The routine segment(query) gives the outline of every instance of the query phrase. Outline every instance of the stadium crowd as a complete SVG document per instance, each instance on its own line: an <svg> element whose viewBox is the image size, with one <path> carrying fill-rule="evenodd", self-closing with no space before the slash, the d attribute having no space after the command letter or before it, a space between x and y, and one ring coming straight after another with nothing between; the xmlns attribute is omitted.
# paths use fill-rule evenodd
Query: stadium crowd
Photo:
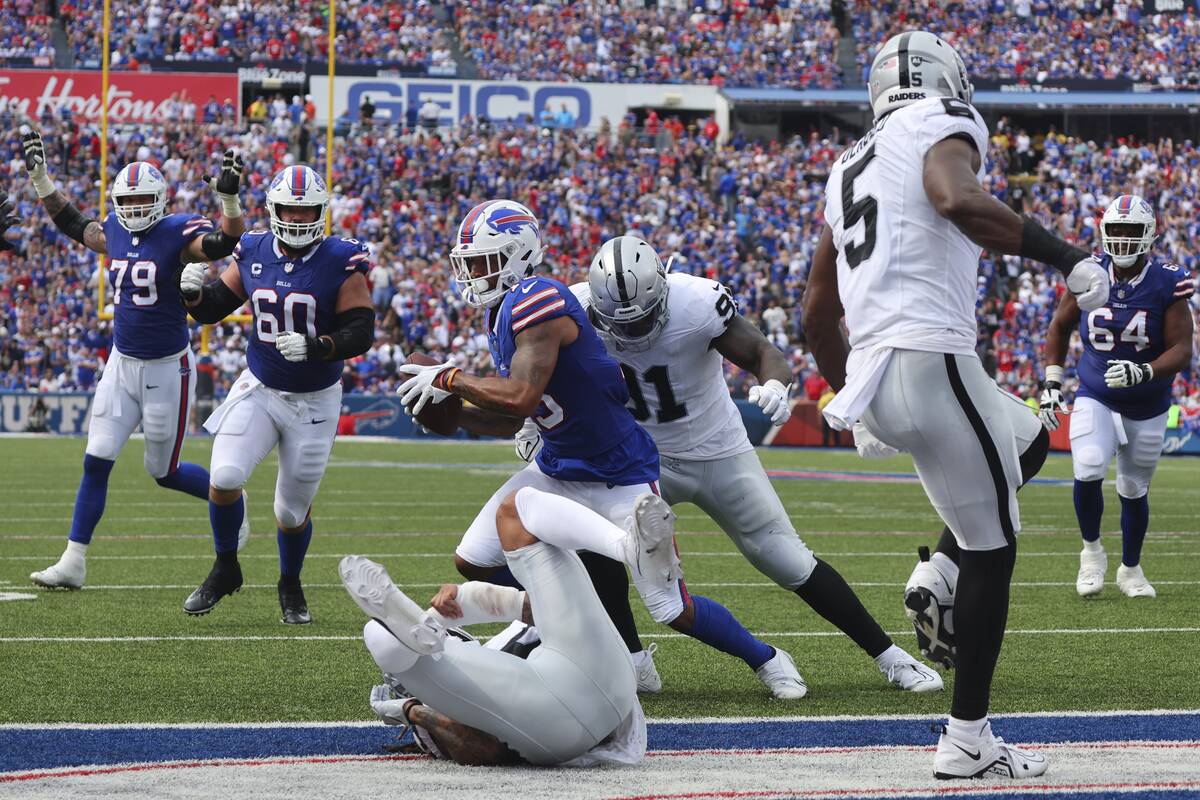
<svg viewBox="0 0 1200 800"><path fill-rule="evenodd" d="M787 86L793 88L834 88L844 83L836 58L842 33L853 39L861 78L877 45L899 30L918 26L939 32L959 49L977 78L1027 80L1128 78L1169 88L1200 87L1200 18L1192 11L1179 14L1146 14L1141 0L963 0L959 2L787 0L765 3L667 0L658 3L566 2L512 3L490 1L431 3L420 0L350 0L339 4L337 54L342 63L394 64L417 69L455 68L452 36L483 78L620 82L709 83L731 86ZM112 61L117 68L134 68L149 60L208 61L324 60L328 8L312 0L200 0L196 2L150 1L140 6L114 3ZM0 3L0 57L52 55L47 0L18 0ZM57 6L78 66L97 67L100 61L101 2L63 3ZM448 22L440 21L437 6L444 6Z"/></svg>
<svg viewBox="0 0 1200 800"><path fill-rule="evenodd" d="M475 201L507 195L528 204L541 217L549 270L568 283L582 278L594 250L609 236L634 232L656 245L675 269L706 275L730 285L744 313L790 356L799 386L820 396L820 384L800 333L800 300L820 224L824 181L832 161L849 140L836 131L765 144L734 138L726 145L713 142L713 124L686 127L670 119L651 135L626 119L595 134L546 130L529 122L494 125L474 122L433 133L355 124L335 145L332 215L335 235L352 236L372 244L373 265L369 278L378 315L377 346L345 369L348 391L387 392L397 384L396 367L414 350L445 354L474 371L489 369L486 336L477 314L463 305L453 285L445 259L458 221ZM987 185L998 196L1090 247L1096 245L1096 223L1110 195L1118 190L1143 193L1156 203L1165 229L1155 252L1196 270L1196 187L1200 185L1200 153L1191 142L1085 142L1053 133L1033 136L1002 121L995 131ZM94 300L99 261L57 233L30 189L15 136L3 142L3 187L18 197L20 255L0 257L0 389L89 389L110 345L107 323L98 322ZM275 119L236 129L229 120L207 124L181 121L117 129L112 136L111 169L134 159L156 162L173 187L172 208L216 216L216 209L201 179L214 168L223 148L234 143L247 154L248 172L244 201L249 224L265 225L262 200L271 175L311 147L304 114L296 125L283 99L267 105ZM1038 349L1062 287L1040 268L1016 259L985 261L980 276L980 352L1001 383L1025 398L1033 395L1039 378ZM52 175L86 212L95 213L99 137L90 128L48 117L38 121L52 152ZM245 333L239 323L213 327L210 342L218 393L244 366ZM1179 380L1177 393L1192 414L1200 414L1196 368ZM745 394L748 376L730 373L731 392ZM24 121L0 110L0 126L13 131Z"/></svg>

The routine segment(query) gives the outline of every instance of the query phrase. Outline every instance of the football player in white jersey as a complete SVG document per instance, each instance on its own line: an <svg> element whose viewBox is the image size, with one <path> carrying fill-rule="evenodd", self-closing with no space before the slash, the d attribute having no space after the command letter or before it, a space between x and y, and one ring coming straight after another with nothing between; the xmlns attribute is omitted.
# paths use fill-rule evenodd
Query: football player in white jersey
<svg viewBox="0 0 1200 800"><path fill-rule="evenodd" d="M1015 420L1021 409L1000 397L975 352L977 271L981 249L1031 258L1059 268L1081 308L1098 308L1108 297L1109 275L1088 253L1054 237L1032 219L1019 216L981 187L989 136L984 120L970 104L972 91L962 59L948 44L928 32L912 31L890 38L875 55L868 82L876 125L834 163L827 186L824 229L815 252L805 299L805 332L823 375L839 393L823 412L833 426L846 430L861 418L884 444L910 452L926 494L962 548L954 609L957 643L956 676L950 718L941 735L934 760L935 778L1034 777L1046 771L1044 756L1014 748L993 735L987 716L991 681L1003 638L1019 523L1016 491L1022 481ZM840 325L843 314L851 339L847 342Z"/></svg>
<svg viewBox="0 0 1200 800"><path fill-rule="evenodd" d="M653 437L660 451L661 496L672 505L692 501L713 519L757 569L787 591L794 593L863 648L891 683L914 692L941 690L942 678L894 644L836 570L815 556L797 534L748 437L739 411L730 397L722 368L725 359L755 375L760 383L749 394L777 426L790 417L789 387L793 375L784 355L739 313L730 291L717 281L686 274L668 273L651 244L633 236L619 236L604 243L592 261L588 282L573 286L611 356L619 362L629 389L632 414Z"/></svg>
<svg viewBox="0 0 1200 800"><path fill-rule="evenodd" d="M628 565L635 571L670 572L674 558L672 520L648 506L637 504L628 530L573 500L529 486L507 492L495 511L496 530L507 565L525 590L475 581L442 587L426 612L394 585L382 566L357 555L344 558L338 570L354 602L371 618L364 630L366 645L391 687L403 695L393 700L372 692L372 708L387 722L410 725L423 748L432 755L470 765L526 763L586 766L603 763L639 763L646 749L646 724L636 693L636 673L629 650L591 586L591 580L574 549L582 547ZM448 627L515 621L535 622L545 643L526 658L446 635Z"/></svg>

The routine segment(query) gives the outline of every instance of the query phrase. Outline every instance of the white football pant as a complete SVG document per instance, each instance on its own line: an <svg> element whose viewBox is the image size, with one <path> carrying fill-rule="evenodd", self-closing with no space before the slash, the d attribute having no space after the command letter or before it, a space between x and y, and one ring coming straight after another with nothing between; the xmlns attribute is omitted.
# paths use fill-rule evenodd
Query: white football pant
<svg viewBox="0 0 1200 800"><path fill-rule="evenodd" d="M863 418L873 432L887 444L910 453L925 492L944 523L951 529L963 550L992 550L1007 546L1021 528L1016 493L1022 482L1016 430L1028 428L1029 408L1003 398L976 356L897 349L892 355L875 394Z"/></svg>
<svg viewBox="0 0 1200 800"><path fill-rule="evenodd" d="M1146 495L1162 451L1168 412L1145 420L1130 419L1108 408L1094 398L1077 397L1070 415L1070 442L1075 480L1084 481L1102 480L1107 476L1109 465L1115 454L1117 462L1116 485L1119 495L1128 499L1136 499Z"/></svg>
<svg viewBox="0 0 1200 800"><path fill-rule="evenodd" d="M205 423L205 428L214 435L210 472L212 486L220 490L241 489L262 459L277 446L279 466L274 506L275 516L283 528L298 528L304 523L326 469L337 429L342 393L340 382L318 391L306 393L282 392L262 385L246 370L234 385L250 380L252 387L249 391L231 395Z"/></svg>
<svg viewBox="0 0 1200 800"><path fill-rule="evenodd" d="M163 359L143 360L121 355L114 347L106 364L94 396L88 430L86 454L114 462L130 436L141 425L145 438L144 466L151 476L157 479L172 473L177 467L195 393L194 375L195 359L190 348Z"/></svg>

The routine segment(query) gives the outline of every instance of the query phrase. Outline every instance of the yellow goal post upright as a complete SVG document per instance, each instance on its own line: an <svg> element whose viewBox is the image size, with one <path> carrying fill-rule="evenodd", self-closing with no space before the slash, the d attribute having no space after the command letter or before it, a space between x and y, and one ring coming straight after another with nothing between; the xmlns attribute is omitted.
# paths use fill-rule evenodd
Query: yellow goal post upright
<svg viewBox="0 0 1200 800"><path fill-rule="evenodd" d="M104 220L105 214L108 174L108 105L110 66L111 0L103 0L100 129L99 192L98 219ZM328 69L328 108L332 110L334 99L336 24L336 0L330 0L329 5L327 61ZM100 256L99 260L96 302L98 319L112 321L114 314L108 311L106 285L107 261L106 256ZM332 188L333 120L326 120L325 179L327 187ZM208 353L212 325L201 326L201 353ZM226 319L239 323L252 323L253 317L248 314L234 314ZM327 209L325 221L325 236L330 235L332 230L332 209Z"/></svg>

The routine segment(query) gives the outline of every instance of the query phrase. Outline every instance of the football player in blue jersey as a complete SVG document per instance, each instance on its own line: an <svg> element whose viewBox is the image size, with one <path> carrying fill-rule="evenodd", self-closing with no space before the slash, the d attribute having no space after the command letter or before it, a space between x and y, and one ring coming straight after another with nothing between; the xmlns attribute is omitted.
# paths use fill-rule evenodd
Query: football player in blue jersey
<svg viewBox="0 0 1200 800"><path fill-rule="evenodd" d="M30 130L23 134L24 160L35 189L58 230L107 259L108 280L113 290L114 346L97 387L91 413L84 462L67 548L56 564L30 575L33 582L42 587L77 589L85 582L86 552L105 505L109 475L123 446L140 423L145 437L144 466L159 485L202 498L207 497L208 473L200 466L178 460L196 391L192 377L195 367L185 309L180 303L177 279L185 262L211 262L229 256L245 228L237 193L243 168L242 157L227 149L219 176L208 180L223 206L220 229L203 216L186 213L167 214L167 184L158 169L148 162L132 162L121 169L112 186L113 209L103 222L87 218L57 189L48 174L45 146L38 132ZM238 517L242 540L249 533L247 518Z"/></svg>
<svg viewBox="0 0 1200 800"><path fill-rule="evenodd" d="M1079 385L1071 414L1070 439L1074 471L1074 504L1083 541L1076 587L1080 597L1096 595L1103 589L1108 559L1099 539L1104 504L1102 486L1111 460L1116 456L1116 487L1121 506L1122 562L1115 575L1119 589L1128 597L1156 597L1139 561L1149 521L1148 489L1162 450L1173 379L1177 372L1188 367L1192 357L1193 321L1188 301L1195 289L1195 281L1185 267L1152 259L1148 255L1156 236L1155 214L1147 201L1135 195L1120 195L1107 207L1101 221L1102 264L1110 271L1111 287L1108 304L1083 315L1072 294L1064 294L1050 327L1045 350L1045 381L1040 400L1040 417L1050 431L1060 426L1057 412L1066 412L1063 393L1063 367L1072 330L1078 325L1084 350L1077 366Z"/></svg>
<svg viewBox="0 0 1200 800"><path fill-rule="evenodd" d="M626 406L630 395L619 366L607 353L578 299L562 282L532 274L544 257L538 222L529 209L511 200L494 200L476 205L462 221L450 259L465 302L486 309L491 351L499 375L485 378L465 373L450 363L431 366L404 365L399 369L413 376L399 388L404 405L415 415L428 402L439 403L454 393L472 405L459 413L457 424L474 433L511 436L531 417L541 430L543 446L535 461L504 484L481 510L456 549L456 565L465 578L493 581L506 562L497 533L496 514L505 498L526 486L569 498L597 512L605 530L591 530L585 520L573 520L583 538L568 549L596 550L584 541L609 540L614 550L584 560L601 599L635 659L641 690L656 691L662 687L649 652L642 649L628 606L627 578L618 552L628 519L646 529L673 525L674 515L658 494L659 458L655 443ZM754 638L721 603L687 593L671 535L648 562L633 570L634 581L653 618L714 647L743 659L780 699L803 697L807 689L788 654Z"/></svg>
<svg viewBox="0 0 1200 800"><path fill-rule="evenodd" d="M285 167L270 183L266 197L271 229L249 231L240 239L230 264L216 281L205 284L205 265L187 265L180 278L180 290L194 318L207 324L219 321L249 301L255 323L247 350L247 369L239 376L226 400L204 424L214 438L211 463L210 514L217 560L205 580L184 602L184 611L195 616L209 613L221 598L241 588L242 575L237 556L237 528L243 513L243 488L255 466L277 446L279 467L274 506L280 562L278 593L284 624L303 624L312 622L299 577L312 532L311 507L329 459L341 406L343 360L367 352L374 338L374 316L366 275L370 266L367 246L354 239L323 236L329 195L323 180L308 166Z"/></svg>

